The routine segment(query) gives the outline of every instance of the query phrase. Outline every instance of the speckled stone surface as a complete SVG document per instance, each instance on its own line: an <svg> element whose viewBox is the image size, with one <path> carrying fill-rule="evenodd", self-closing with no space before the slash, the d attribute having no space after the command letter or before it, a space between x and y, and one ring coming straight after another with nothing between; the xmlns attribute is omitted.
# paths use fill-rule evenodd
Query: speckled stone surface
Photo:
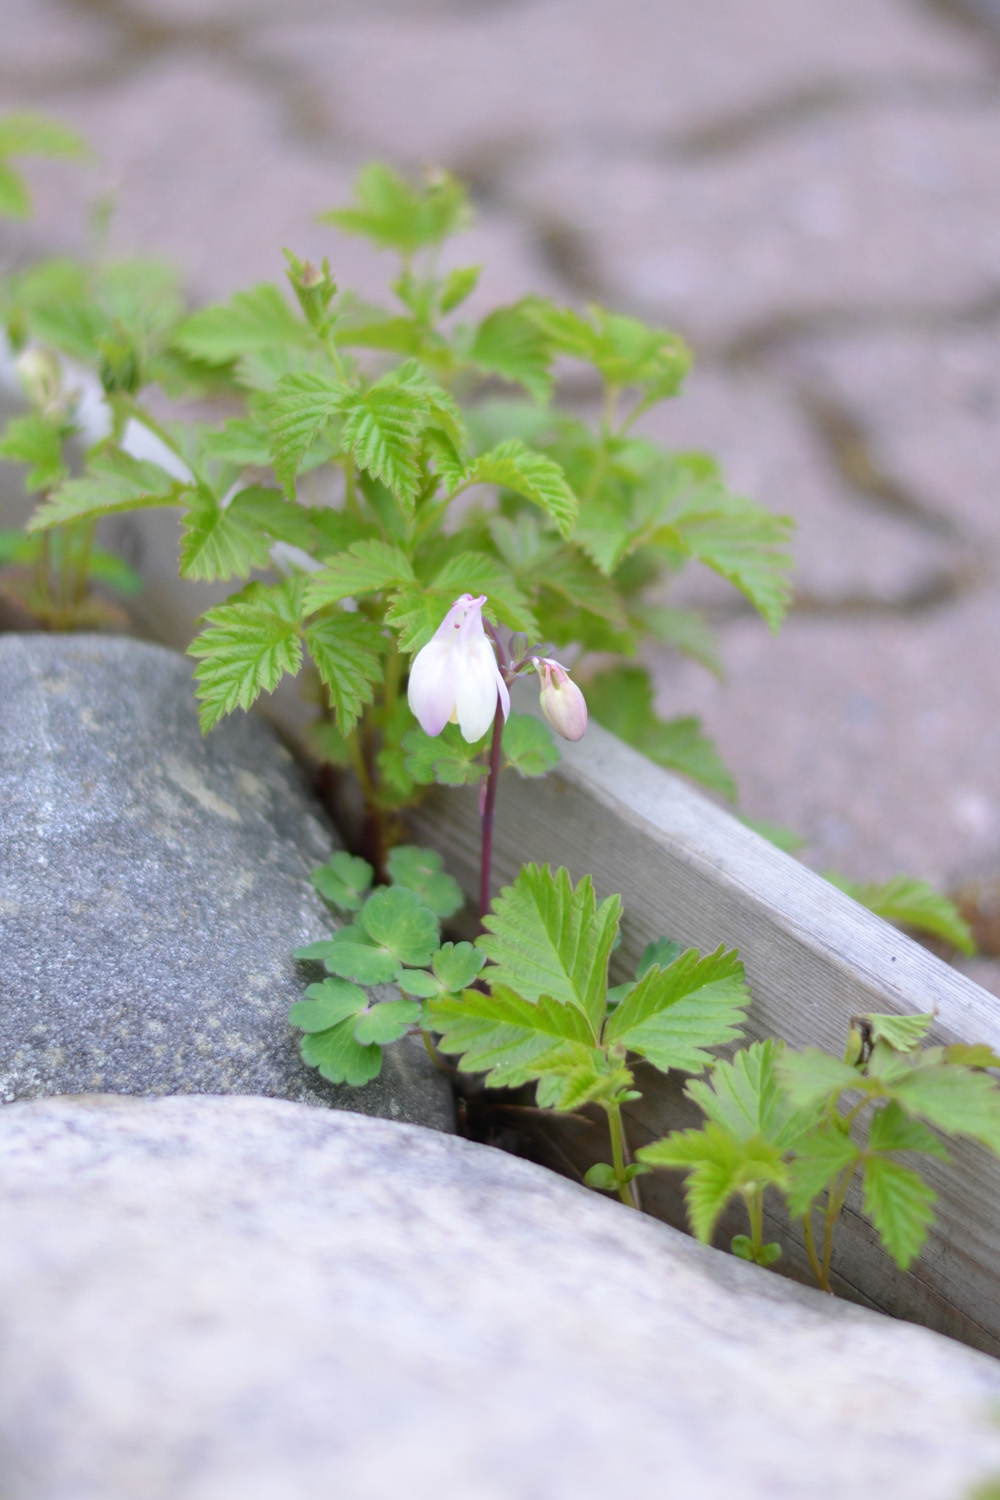
<svg viewBox="0 0 1000 1500"><path fill-rule="evenodd" d="M264 1099L162 1100L47 1100L0 1110L0 1483L5 1500L271 1500L313 1495L348 1500L607 1500L724 1500L965 1500L973 1483L1000 1468L1000 1432L990 1414L1000 1394L1000 1365L938 1336L790 1285L527 1163L452 1136Z"/></svg>
<svg viewBox="0 0 1000 1500"><path fill-rule="evenodd" d="M309 871L328 857L334 838L290 754L263 721L237 713L203 739L198 727L189 662L173 652L119 637L0 636L0 1012L0 1098L6 1101L52 1094L110 1092L126 1094L231 1093L266 1095L390 1116L442 1129L454 1128L451 1093L419 1044L387 1048L382 1076L362 1090L331 1086L302 1062L286 1013L312 977L291 959L294 948L328 934L337 923L309 884Z"/></svg>

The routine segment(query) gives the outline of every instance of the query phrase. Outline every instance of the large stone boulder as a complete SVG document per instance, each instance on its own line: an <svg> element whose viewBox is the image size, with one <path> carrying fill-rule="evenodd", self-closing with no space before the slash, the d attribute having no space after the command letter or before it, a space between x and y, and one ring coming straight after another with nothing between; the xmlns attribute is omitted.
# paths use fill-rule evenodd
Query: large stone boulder
<svg viewBox="0 0 1000 1500"><path fill-rule="evenodd" d="M382 1075L362 1090L327 1084L299 1055L300 1034L287 1024L287 1012L309 982L291 956L296 947L327 935L335 924L307 877L334 847L332 831L290 754L266 722L237 712L204 738L198 728L189 661L162 648L115 636L0 636L0 1014L0 1100L87 1092L261 1094L453 1129L451 1090L418 1041L387 1048Z"/></svg>
<svg viewBox="0 0 1000 1500"><path fill-rule="evenodd" d="M942 1337L794 1286L527 1163L450 1135L269 1100L192 1098L44 1100L0 1110L0 1491L7 1500L270 1500L304 1496L412 1500L664 1500L964 1500L972 1483L1000 1468L1000 1433L994 1421L1000 1365Z"/></svg>

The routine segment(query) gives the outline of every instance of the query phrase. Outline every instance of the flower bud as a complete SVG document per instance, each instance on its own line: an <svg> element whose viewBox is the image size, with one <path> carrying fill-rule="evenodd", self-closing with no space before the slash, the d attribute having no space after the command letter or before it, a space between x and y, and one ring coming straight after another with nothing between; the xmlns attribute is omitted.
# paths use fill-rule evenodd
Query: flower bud
<svg viewBox="0 0 1000 1500"><path fill-rule="evenodd" d="M322 266L318 267L306 259L302 259L286 249L284 253L288 262L286 273L304 314L311 326L321 331L326 325L329 305L337 291L337 285L331 273L328 259L324 258Z"/></svg>
<svg viewBox="0 0 1000 1500"><path fill-rule="evenodd" d="M17 372L24 390L33 407L43 412L55 409L60 403L62 395L62 381L61 368L57 357L51 350L30 346L19 355L16 362Z"/></svg>
<svg viewBox="0 0 1000 1500"><path fill-rule="evenodd" d="M570 741L579 741L586 731L588 719L587 706L581 690L570 678L565 668L555 660L544 658L535 659L534 664L541 680L540 702L543 714L551 727L562 737Z"/></svg>

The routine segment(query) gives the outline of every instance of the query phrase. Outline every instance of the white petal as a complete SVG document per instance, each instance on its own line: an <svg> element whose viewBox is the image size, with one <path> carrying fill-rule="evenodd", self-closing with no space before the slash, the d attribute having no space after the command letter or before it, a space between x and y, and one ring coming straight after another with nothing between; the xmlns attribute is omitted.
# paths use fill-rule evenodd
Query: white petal
<svg viewBox="0 0 1000 1500"><path fill-rule="evenodd" d="M492 724L496 712L498 693L498 669L493 649L483 633L465 643L465 649L457 653L460 661L455 680L455 706L463 738L469 743L474 743L486 733Z"/></svg>
<svg viewBox="0 0 1000 1500"><path fill-rule="evenodd" d="M432 737L439 735L451 718L456 706L456 654L450 642L435 637L418 652L411 666L407 694L409 706L426 734Z"/></svg>

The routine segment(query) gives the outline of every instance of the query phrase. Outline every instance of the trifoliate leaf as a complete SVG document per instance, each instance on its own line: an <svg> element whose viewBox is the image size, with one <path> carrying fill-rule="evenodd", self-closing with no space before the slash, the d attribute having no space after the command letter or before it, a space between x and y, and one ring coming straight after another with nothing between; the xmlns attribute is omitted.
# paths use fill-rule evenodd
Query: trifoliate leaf
<svg viewBox="0 0 1000 1500"><path fill-rule="evenodd" d="M457 726L448 725L440 736L432 738L418 727L408 730L402 738L405 769L415 782L422 785L437 783L443 785L474 785L488 776L488 766L480 759L485 741L469 744L464 740Z"/></svg>
<svg viewBox="0 0 1000 1500"><path fill-rule="evenodd" d="M461 998L444 997L427 1001L426 1016L429 1027L440 1034L439 1048L446 1053L461 1054L460 1067L467 1072L486 1072L489 1086L516 1086L540 1077L540 1062L551 1055L561 1064L578 1060L574 1046L585 1054L595 1049L595 1033L580 1009L543 996L533 1003L501 985L495 985L490 995L468 989Z"/></svg>
<svg viewBox="0 0 1000 1500"><path fill-rule="evenodd" d="M445 943L434 955L432 961L433 971L445 993L457 994L473 983L485 963L485 955L468 942Z"/></svg>
<svg viewBox="0 0 1000 1500"><path fill-rule="evenodd" d="M416 893L402 886L376 889L368 898L356 921L376 946L393 955L399 965L410 967L427 967L438 945L438 924L434 913L424 906Z"/></svg>
<svg viewBox="0 0 1000 1500"><path fill-rule="evenodd" d="M971 929L951 900L924 881L900 875L882 884L867 884L852 882L838 875L828 873L826 878L865 907L892 924L940 938L963 953L970 955L975 953L975 943Z"/></svg>
<svg viewBox="0 0 1000 1500"><path fill-rule="evenodd" d="M788 1172L780 1149L755 1135L741 1141L721 1126L711 1121L703 1129L678 1132L637 1151L636 1156L646 1165L686 1169L685 1195L692 1232L704 1243L709 1243L719 1217L733 1196L770 1184L784 1189L788 1179Z"/></svg>
<svg viewBox="0 0 1000 1500"><path fill-rule="evenodd" d="M305 627L304 637L307 648L327 689L331 705L335 711L337 726L345 735L351 731L366 705L373 701L375 689L383 680L382 656L386 643L380 627L359 615L342 611L313 621Z"/></svg>
<svg viewBox="0 0 1000 1500"><path fill-rule="evenodd" d="M349 1017L330 1029L305 1036L301 1045L301 1055L306 1063L317 1068L322 1076L332 1083L347 1083L353 1086L361 1086L379 1075L382 1063L382 1051L378 1045L361 1045L354 1038L355 1018Z"/></svg>
<svg viewBox="0 0 1000 1500"><path fill-rule="evenodd" d="M873 1042L883 1041L899 1051L909 1051L917 1047L933 1023L934 1013L924 1013L904 1015L868 1013L857 1017L858 1021L866 1022Z"/></svg>
<svg viewBox="0 0 1000 1500"><path fill-rule="evenodd" d="M503 888L483 923L487 931L477 944L495 967L487 975L491 985L507 985L532 1002L545 995L583 1011L595 1032L604 1017L608 958L618 930L621 907L620 897L612 895L598 906L589 875L574 888L565 867L552 873L548 866L527 865L522 868L512 885Z"/></svg>
<svg viewBox="0 0 1000 1500"><path fill-rule="evenodd" d="M933 1204L938 1196L915 1171L889 1158L871 1155L865 1162L863 1178L863 1210L874 1224L883 1243L901 1270L905 1271L919 1253L926 1239L928 1228L934 1219Z"/></svg>
<svg viewBox="0 0 1000 1500"><path fill-rule="evenodd" d="M295 491L295 479L303 460L317 438L337 413L345 409L354 397L350 390L331 375L312 373L284 375L277 383L269 406L270 446L275 473L286 494L293 498Z"/></svg>
<svg viewBox="0 0 1000 1500"><path fill-rule="evenodd" d="M423 904L439 918L448 918L464 906L464 896L456 881L443 870L443 859L439 852L410 845L399 845L390 851L387 862L387 871L392 884L402 886L414 892ZM459 988L472 981L467 979Z"/></svg>
<svg viewBox="0 0 1000 1500"><path fill-rule="evenodd" d="M414 1001L399 1000L372 1003L357 1018L354 1029L354 1039L361 1044L386 1044L401 1038L420 1018L421 1006Z"/></svg>
<svg viewBox="0 0 1000 1500"><path fill-rule="evenodd" d="M106 449L94 456L84 477L67 481L44 502L30 519L27 530L35 531L66 523L123 511L176 505L182 493L191 487L190 481L180 480L152 461L137 459L119 450Z"/></svg>
<svg viewBox="0 0 1000 1500"><path fill-rule="evenodd" d="M505 726L502 744L505 765L514 769L523 777L529 778L546 776L560 760L559 752L550 728L532 715L511 713Z"/></svg>
<svg viewBox="0 0 1000 1500"><path fill-rule="evenodd" d="M513 438L501 443L487 453L481 455L464 471L459 488L463 489L476 484L495 484L524 497L544 511L556 525L562 535L567 538L572 531L579 511L579 502L569 487L563 470L555 461L526 447L520 439Z"/></svg>
<svg viewBox="0 0 1000 1500"><path fill-rule="evenodd" d="M438 996L442 993L442 986L434 975L424 970L402 968L397 971L396 982L400 990L406 994L426 999Z"/></svg>
<svg viewBox="0 0 1000 1500"><path fill-rule="evenodd" d="M776 1064L782 1086L794 1104L801 1107L807 1107L820 1101L838 1097L842 1090L861 1087L862 1080L857 1070L849 1064L816 1048L807 1048L798 1052L786 1050Z"/></svg>
<svg viewBox="0 0 1000 1500"><path fill-rule="evenodd" d="M743 967L734 951L727 953L722 948L702 959L696 950L687 950L666 969L652 968L641 978L608 1019L604 1036L605 1042L617 1042L647 1058L663 1072L673 1068L697 1074L713 1060L708 1050L738 1037L750 996L745 983Z"/></svg>
<svg viewBox="0 0 1000 1500"><path fill-rule="evenodd" d="M738 1051L731 1061L718 1061L706 1080L691 1080L684 1091L700 1106L706 1116L742 1142L756 1136L785 1151L817 1124L817 1108L796 1109L780 1086L776 1065L784 1050L784 1043L768 1040Z"/></svg>
<svg viewBox="0 0 1000 1500"><path fill-rule="evenodd" d="M478 326L468 351L468 358L481 370L504 380L521 384L537 402L545 404L551 392L552 378L550 373L551 355L549 342L536 325L518 306L495 310Z"/></svg>
<svg viewBox="0 0 1000 1500"><path fill-rule="evenodd" d="M309 945L308 950L299 950L296 956L304 958L320 958L329 972L345 978L354 979L365 986L391 982L401 965L394 953L376 944L366 931L356 922L350 926L337 930L327 942Z"/></svg>
<svg viewBox="0 0 1000 1500"><path fill-rule="evenodd" d="M367 1006L368 998L364 990L354 984L340 978L329 978L319 983L311 985L306 990L307 999L294 1003L290 1009L288 1018L290 1023L308 1033L322 1032L338 1024L346 1018L356 1016Z"/></svg>
<svg viewBox="0 0 1000 1500"><path fill-rule="evenodd" d="M365 895L371 886L374 874L373 868L368 862L345 851L336 851L325 864L312 872L311 883L327 901L343 911L357 911L361 909Z"/></svg>
<svg viewBox="0 0 1000 1500"><path fill-rule="evenodd" d="M248 709L262 691L272 691L285 673L296 674L301 664L300 624L301 583L295 579L278 586L252 585L239 600L208 611L203 617L208 627L188 646L188 653L201 661L194 674L198 682L199 716L203 732L207 732L222 716L238 707Z"/></svg>
<svg viewBox="0 0 1000 1500"><path fill-rule="evenodd" d="M319 215L319 222L332 224L346 233L370 238L380 248L394 249L407 256L425 246L437 244L466 224L469 214L466 191L449 173L441 172L415 187L383 163L375 162L362 169L355 184L355 206L330 210Z"/></svg>
<svg viewBox="0 0 1000 1500"><path fill-rule="evenodd" d="M322 569L310 577L305 596L306 612L312 612L348 597L358 597L383 590L390 585L415 580L413 568L401 550L377 538L357 541L347 550L330 559Z"/></svg>
<svg viewBox="0 0 1000 1500"><path fill-rule="evenodd" d="M659 764L682 773L729 798L736 795L735 784L711 742L704 736L697 720L690 718L667 721L660 719L653 706L653 688L648 669L636 666L610 668L589 679L585 685L588 709L595 720Z"/></svg>
<svg viewBox="0 0 1000 1500"><path fill-rule="evenodd" d="M1000 1091L989 1074L949 1064L913 1068L892 1084L892 1094L909 1113L918 1116L947 1133L968 1136L1000 1154Z"/></svg>
<svg viewBox="0 0 1000 1500"><path fill-rule="evenodd" d="M845 1130L825 1124L796 1142L795 1156L789 1166L789 1187L787 1197L789 1211L793 1217L800 1217L806 1214L814 1200L833 1183L835 1179L862 1159L862 1151Z"/></svg>
<svg viewBox="0 0 1000 1500"><path fill-rule="evenodd" d="M174 342L185 352L210 364L223 364L251 352L293 345L312 347L316 341L311 329L295 313L276 285L261 283L247 290L238 292L227 302L204 309L187 318L174 333Z"/></svg>
<svg viewBox="0 0 1000 1500"><path fill-rule="evenodd" d="M75 430L62 419L53 419L35 411L25 415L13 418L8 424L0 441L0 458L31 466L25 478L25 486L28 492L54 488L68 476L68 470L63 460L63 442Z"/></svg>

